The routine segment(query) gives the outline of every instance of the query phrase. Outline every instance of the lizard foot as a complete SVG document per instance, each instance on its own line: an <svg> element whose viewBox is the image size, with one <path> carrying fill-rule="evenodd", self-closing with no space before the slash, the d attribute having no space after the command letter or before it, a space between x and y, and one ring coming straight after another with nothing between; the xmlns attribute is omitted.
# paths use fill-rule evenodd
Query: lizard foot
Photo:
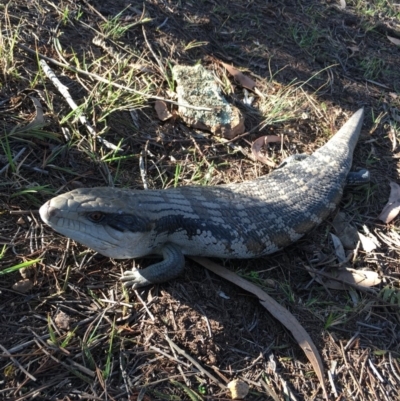
<svg viewBox="0 0 400 401"><path fill-rule="evenodd" d="M128 288L130 287L134 289L137 288L152 284L165 282L176 277L183 272L185 263L184 257L179 246L170 243L166 243L161 250L164 259L160 262L139 270L135 268L129 271L124 272L120 280L122 281L124 286Z"/></svg>
<svg viewBox="0 0 400 401"><path fill-rule="evenodd" d="M134 269L123 272L123 274L120 279L125 287L134 289L153 284L153 283L146 278L142 275L140 270L133 268Z"/></svg>

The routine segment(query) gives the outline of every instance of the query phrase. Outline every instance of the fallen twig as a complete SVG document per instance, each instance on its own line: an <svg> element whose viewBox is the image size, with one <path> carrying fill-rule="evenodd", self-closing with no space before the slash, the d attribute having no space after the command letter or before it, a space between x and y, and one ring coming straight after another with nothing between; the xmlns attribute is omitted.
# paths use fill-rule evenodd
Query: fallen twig
<svg viewBox="0 0 400 401"><path fill-rule="evenodd" d="M18 154L13 157L12 162L15 163L22 155L25 151L26 149L24 146L18 153ZM7 171L10 166L10 163L8 163L0 170L0 174L2 174L6 171Z"/></svg>
<svg viewBox="0 0 400 401"><path fill-rule="evenodd" d="M170 346L175 349L178 353L182 355L187 359L201 372L207 376L223 390L226 390L226 386L223 384L206 370L202 367L200 363L199 363L182 349L175 344L168 336L169 335L165 335L165 337Z"/></svg>
<svg viewBox="0 0 400 401"><path fill-rule="evenodd" d="M59 90L60 94L64 97L73 111L79 110L79 106L75 103L71 96L67 87L61 83L54 73L48 65L45 60L40 60L40 65L46 75L52 82L55 87ZM87 119L82 113L78 117L82 124L84 124L90 134L106 147L115 151L121 151L122 149L111 143L98 135L96 131L90 124Z"/></svg>
<svg viewBox="0 0 400 401"><path fill-rule="evenodd" d="M0 344L0 348L4 353L3 358L4 356L4 355L10 358L10 359L22 372L28 376L31 380L36 381L37 379L26 370L11 354L7 349Z"/></svg>

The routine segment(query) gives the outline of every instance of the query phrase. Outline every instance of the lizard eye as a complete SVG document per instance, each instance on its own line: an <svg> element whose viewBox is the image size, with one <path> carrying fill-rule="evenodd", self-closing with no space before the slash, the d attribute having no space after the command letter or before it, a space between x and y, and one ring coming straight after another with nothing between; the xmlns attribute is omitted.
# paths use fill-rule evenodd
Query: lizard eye
<svg viewBox="0 0 400 401"><path fill-rule="evenodd" d="M88 213L86 217L92 222L94 223L98 223L102 221L105 217L105 214L101 212L96 211L94 212Z"/></svg>

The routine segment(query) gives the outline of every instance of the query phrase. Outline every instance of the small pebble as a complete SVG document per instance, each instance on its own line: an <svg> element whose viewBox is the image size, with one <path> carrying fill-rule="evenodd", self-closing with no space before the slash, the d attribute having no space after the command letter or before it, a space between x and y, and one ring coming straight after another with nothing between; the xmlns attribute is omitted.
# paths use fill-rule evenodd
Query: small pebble
<svg viewBox="0 0 400 401"><path fill-rule="evenodd" d="M231 395L232 399L244 399L247 395L249 391L249 387L248 384L238 379L236 379L230 382L229 382L227 386L231 392Z"/></svg>

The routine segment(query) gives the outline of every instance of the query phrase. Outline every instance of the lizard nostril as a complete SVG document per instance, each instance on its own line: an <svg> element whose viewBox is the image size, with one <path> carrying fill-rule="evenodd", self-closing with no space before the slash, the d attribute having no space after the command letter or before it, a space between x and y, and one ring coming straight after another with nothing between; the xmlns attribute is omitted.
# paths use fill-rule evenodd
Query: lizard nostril
<svg viewBox="0 0 400 401"><path fill-rule="evenodd" d="M49 224L49 221L53 218L57 216L57 212L60 210L55 207L52 207L51 204L51 200L42 205L40 209L39 208L39 213L41 217L41 218L45 223Z"/></svg>
<svg viewBox="0 0 400 401"><path fill-rule="evenodd" d="M50 206L50 205L49 203L47 210L47 214L49 218L52 218L57 216L57 212L60 212L58 211L60 210L55 207Z"/></svg>

